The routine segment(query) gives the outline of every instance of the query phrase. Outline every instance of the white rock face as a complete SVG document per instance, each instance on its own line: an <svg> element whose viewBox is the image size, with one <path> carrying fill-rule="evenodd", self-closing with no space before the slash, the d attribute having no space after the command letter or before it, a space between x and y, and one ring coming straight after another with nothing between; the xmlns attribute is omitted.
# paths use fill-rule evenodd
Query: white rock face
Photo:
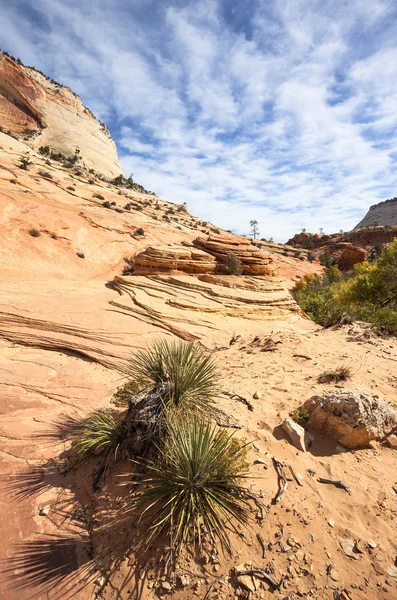
<svg viewBox="0 0 397 600"><path fill-rule="evenodd" d="M82 162L87 169L91 168L109 178L113 178L122 173L115 145L106 126L97 120L91 111L84 106L79 96L67 87L61 85L49 79L34 69L17 63L0 52L0 122L4 128L9 130L20 138L27 136L26 143L37 149L41 146L49 146L51 150L67 157L73 157L77 148Z"/></svg>
<svg viewBox="0 0 397 600"><path fill-rule="evenodd" d="M363 219L356 225L355 230L369 226L380 225L378 226L397 225L397 197L372 206L371 207Z"/></svg>
<svg viewBox="0 0 397 600"><path fill-rule="evenodd" d="M350 449L366 447L371 440L382 439L389 434L396 424L396 411L387 402L376 397L356 389L345 389L328 392L321 396L314 396L305 402L303 407L310 415L308 426L329 436Z"/></svg>

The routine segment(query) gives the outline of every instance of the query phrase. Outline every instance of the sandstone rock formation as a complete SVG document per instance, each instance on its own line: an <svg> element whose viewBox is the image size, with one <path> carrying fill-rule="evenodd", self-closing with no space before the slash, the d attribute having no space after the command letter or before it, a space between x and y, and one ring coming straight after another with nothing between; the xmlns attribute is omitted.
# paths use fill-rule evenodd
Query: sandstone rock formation
<svg viewBox="0 0 397 600"><path fill-rule="evenodd" d="M329 247L329 252L336 261L338 268L343 271L350 271L355 264L363 262L367 260L368 254L366 250L350 243L346 242L338 242Z"/></svg>
<svg viewBox="0 0 397 600"><path fill-rule="evenodd" d="M27 67L0 52L0 122L3 130L7 130L17 137L23 136L32 147L48 146L56 153L60 153L67 157L73 157L78 149L80 158L87 169L92 169L112 179L122 173L118 159L116 147L106 126L98 121L89 109L84 106L80 98L68 88L49 79L31 67Z"/></svg>
<svg viewBox="0 0 397 600"><path fill-rule="evenodd" d="M208 238L199 237L193 242L195 246L204 250L217 258L220 264L229 253L234 253L240 260L242 264L242 273L245 275L271 275L275 272L272 266L273 258L271 254L263 251L251 244L250 240L241 237L225 234L217 236L208 236Z"/></svg>
<svg viewBox="0 0 397 600"><path fill-rule="evenodd" d="M393 198L371 206L364 218L353 228L356 230L371 226L388 226L392 225L397 226L397 197Z"/></svg>
<svg viewBox="0 0 397 600"><path fill-rule="evenodd" d="M304 403L303 408L309 413L310 417L307 423L308 427L315 429L331 437L348 448L354 449L366 447L371 440L380 440L389 434L396 425L397 421L397 413L387 402L357 389L345 389L329 392L321 396L314 396Z"/></svg>
<svg viewBox="0 0 397 600"><path fill-rule="evenodd" d="M207 253L199 249L192 247L167 245L169 246L165 246L149 247L134 257L135 266L134 273L137 275L141 275L157 273L190 273L194 274L207 273L213 273L216 269L216 261L214 257Z"/></svg>

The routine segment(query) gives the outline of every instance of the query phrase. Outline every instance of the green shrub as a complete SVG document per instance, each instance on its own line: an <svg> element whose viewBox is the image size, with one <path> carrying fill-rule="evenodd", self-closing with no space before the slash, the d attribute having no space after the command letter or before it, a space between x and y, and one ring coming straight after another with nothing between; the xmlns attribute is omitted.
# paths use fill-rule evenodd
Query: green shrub
<svg viewBox="0 0 397 600"><path fill-rule="evenodd" d="M46 178L53 179L53 176L48 172L41 170L40 171L39 169L38 174L41 176Z"/></svg>
<svg viewBox="0 0 397 600"><path fill-rule="evenodd" d="M103 410L95 410L83 421L81 434L73 441L72 447L81 455L87 455L100 452L104 450L108 450L113 447L116 455L120 439L118 426L112 415Z"/></svg>
<svg viewBox="0 0 397 600"><path fill-rule="evenodd" d="M101 200L105 200L104 196L102 194L98 193L94 193L93 196L93 197L98 199Z"/></svg>
<svg viewBox="0 0 397 600"><path fill-rule="evenodd" d="M132 258L125 257L124 260L126 264L123 268L122 273L122 275L133 275L135 267L135 263L133 258L131 257Z"/></svg>
<svg viewBox="0 0 397 600"><path fill-rule="evenodd" d="M144 465L150 469L141 482L145 487L144 492L133 501L134 507L140 515L151 523L145 542L147 547L152 544L168 546L168 561L173 563L178 557L183 546L190 543L200 549L204 540L202 531L211 532L211 536L219 540L221 546L231 552L231 545L229 535L230 530L238 533L237 525L247 526L251 509L249 503L249 490L243 485L248 477L248 464L246 460L246 448L227 432L210 425L204 421L193 418L183 422L179 420L168 425L168 433L164 444L158 448L158 457Z"/></svg>
<svg viewBox="0 0 397 600"><path fill-rule="evenodd" d="M393 242L383 250L381 256L371 263L362 263L355 265L352 271L344 275L334 266L326 269L322 275L307 275L298 282L293 291L293 295L300 306L310 317L321 325L328 326L338 323L349 322L360 320L368 322L393 334L397 334L397 237Z"/></svg>
<svg viewBox="0 0 397 600"><path fill-rule="evenodd" d="M192 342L170 342L163 340L154 343L152 347L138 351L130 361L129 374L133 381L141 380L145 381L148 388L165 384L165 391L163 399L164 408L170 405L186 409L205 411L212 403L217 394L216 384L218 379L218 371L211 357L204 354L200 346Z"/></svg>
<svg viewBox="0 0 397 600"><path fill-rule="evenodd" d="M24 170L28 170L28 168L32 163L32 161L26 156L22 156L24 157L21 157L19 165L18 165L20 169Z"/></svg>

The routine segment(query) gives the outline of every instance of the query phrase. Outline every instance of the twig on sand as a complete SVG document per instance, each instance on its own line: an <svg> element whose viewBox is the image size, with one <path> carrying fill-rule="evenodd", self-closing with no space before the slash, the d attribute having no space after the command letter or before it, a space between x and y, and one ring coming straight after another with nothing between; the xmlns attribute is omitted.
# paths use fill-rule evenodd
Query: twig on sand
<svg viewBox="0 0 397 600"><path fill-rule="evenodd" d="M258 568L253 568L248 570L236 571L236 576L246 576L244 575L253 576L260 576L271 585L274 589L278 589L279 585L267 572L262 569Z"/></svg>
<svg viewBox="0 0 397 600"><path fill-rule="evenodd" d="M278 503L281 497L285 492L287 490L288 484L284 471L284 465L274 457L272 457L272 461L278 477L278 490L272 502L274 504Z"/></svg>
<svg viewBox="0 0 397 600"><path fill-rule="evenodd" d="M343 489L350 495L351 495L350 489L348 485L343 482L339 480L334 480L323 478L318 478L318 482L326 484L331 484L335 486L336 487Z"/></svg>
<svg viewBox="0 0 397 600"><path fill-rule="evenodd" d="M291 474L296 482L299 486L303 486L302 482L299 479L295 473L292 466L290 465L288 465L289 469L291 473Z"/></svg>
<svg viewBox="0 0 397 600"><path fill-rule="evenodd" d="M223 394L232 399L240 402L246 406L247 406L248 410L252 411L254 410L254 406L253 405L250 401L243 397L233 392L225 391L223 391Z"/></svg>
<svg viewBox="0 0 397 600"><path fill-rule="evenodd" d="M306 360L312 360L312 358L306 355L302 354L293 354L293 357L302 358Z"/></svg>
<svg viewBox="0 0 397 600"><path fill-rule="evenodd" d="M258 509L257 519L261 522L264 518L264 510L266 514L268 512L268 508L265 504L261 502L256 494L250 493L246 493L247 497L253 500Z"/></svg>
<svg viewBox="0 0 397 600"><path fill-rule="evenodd" d="M262 535L258 532L256 535L262 550L262 559L265 559L266 557L266 546L263 539Z"/></svg>
<svg viewBox="0 0 397 600"><path fill-rule="evenodd" d="M212 590L215 585L224 575L223 574L219 576L212 582L212 583L207 590L205 595L203 598L203 600L207 600L209 597Z"/></svg>

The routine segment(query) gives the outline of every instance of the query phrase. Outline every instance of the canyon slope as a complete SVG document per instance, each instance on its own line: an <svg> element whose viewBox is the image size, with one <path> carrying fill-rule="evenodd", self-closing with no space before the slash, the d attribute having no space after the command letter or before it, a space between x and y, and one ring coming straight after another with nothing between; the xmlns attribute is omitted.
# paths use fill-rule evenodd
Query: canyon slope
<svg viewBox="0 0 397 600"><path fill-rule="evenodd" d="M79 147L84 164L66 166L36 150L42 143L54 90L41 91L42 75L12 62L10 70L15 78L19 68L30 95L20 83L1 83L2 115L7 115L9 134L0 132L0 382L1 396L0 455L2 520L0 524L2 569L0 597L9 600L56 598L152 599L168 594L165 576L158 578L147 564L143 569L133 551L116 562L112 558L131 530L104 533L102 525L114 515L123 495L117 473L96 490L95 459L72 465L68 459L74 423L95 407L116 410L111 397L126 380L131 353L159 338L195 341L212 353L221 371L220 426L235 428L237 436L250 442L248 457L253 476L252 486L269 509L238 538L232 556L190 557L182 564L185 584L176 587L174 595L182 600L204 596L214 582L209 598L233 598L238 588L232 572L237 565L264 567L283 585L276 593L264 582L252 586L250 598L302 597L333 599L335 591L340 599L391 598L397 589L393 566L396 554L395 521L397 506L395 451L381 443L350 452L322 433L316 433L308 452L297 452L279 425L312 395L331 389L317 379L328 368L347 364L353 369L352 381L338 386L352 386L395 402L397 340L380 338L362 324L323 330L302 314L288 290L305 274L323 271L318 261L308 262L306 252L285 251L280 244L254 243L192 216L186 207L110 181L118 171L117 155L110 149L107 162L107 135L87 112L84 123L103 131L103 145L91 148L90 136ZM279 486L271 457L289 463L301 478L290 480L280 503L271 504ZM242 263L242 276L223 273L223 258L232 251ZM351 492L318 482L319 476L349 483ZM362 552L350 556L343 549L347 540L361 540ZM56 151L75 153L74 140L63 137ZM37 141L20 128L22 120L38 134ZM258 541L261 537L266 542L266 558ZM26 100L39 91L41 100ZM92 159L97 173L88 173ZM45 140L51 148L54 137Z"/></svg>
<svg viewBox="0 0 397 600"><path fill-rule="evenodd" d="M358 230L364 228L374 226L393 226L397 227L397 198L393 198L371 206L364 218L355 226L354 230Z"/></svg>

